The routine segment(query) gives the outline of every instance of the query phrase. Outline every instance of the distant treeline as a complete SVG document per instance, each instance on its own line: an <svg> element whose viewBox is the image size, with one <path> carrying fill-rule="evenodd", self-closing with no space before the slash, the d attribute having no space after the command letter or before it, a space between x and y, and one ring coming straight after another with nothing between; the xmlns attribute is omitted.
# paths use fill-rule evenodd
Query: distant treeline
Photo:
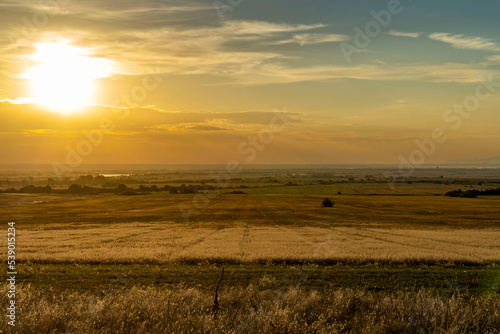
<svg viewBox="0 0 500 334"><path fill-rule="evenodd" d="M471 198L475 198L478 196L487 196L500 195L500 188L495 188L497 189L477 190L469 190L465 191L465 192L460 189L447 192L445 195L451 197L460 197Z"/></svg>
<svg viewBox="0 0 500 334"><path fill-rule="evenodd" d="M73 184L91 186L101 186L110 188L115 187L115 188L120 184L125 183L131 185L149 184L159 182L157 177L151 177L156 174L151 174L150 177L140 178L142 177L136 178L130 176L114 177L106 177L102 175L92 176L94 175L82 175L77 178L64 177L59 179L53 178L36 178L31 177L20 180L14 180L6 179L0 180L0 186L18 187L22 187L30 185L35 185L66 186ZM168 177L163 180L172 184L215 183L221 182L219 180L214 178L208 179L172 179ZM239 182L243 182L243 178L238 177L236 178L231 178L227 181L234 183Z"/></svg>
<svg viewBox="0 0 500 334"><path fill-rule="evenodd" d="M137 188L130 188L123 184L119 184L117 187L111 188L101 188L88 186L84 186L77 184L71 184L67 189L53 188L49 185L45 186L41 186L27 185L18 190L11 188L4 190L3 193L43 193L66 194L100 194L113 193L125 195L137 195L155 192L168 192L171 194L176 194L183 193L181 194L198 193L204 189L204 185L187 185L183 184L177 187L166 185L162 187L157 187L156 185L148 186L141 185Z"/></svg>

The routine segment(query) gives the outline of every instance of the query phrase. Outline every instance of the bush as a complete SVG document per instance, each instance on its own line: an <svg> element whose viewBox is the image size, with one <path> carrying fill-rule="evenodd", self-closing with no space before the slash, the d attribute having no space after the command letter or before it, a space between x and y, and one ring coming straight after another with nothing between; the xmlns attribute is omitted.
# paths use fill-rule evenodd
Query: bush
<svg viewBox="0 0 500 334"><path fill-rule="evenodd" d="M71 184L69 188L68 189L68 193L76 194L77 193L81 193L82 191L82 187L80 185L76 184Z"/></svg>
<svg viewBox="0 0 500 334"><path fill-rule="evenodd" d="M461 189L447 192L445 195L451 197L460 197L471 198L475 198L478 196L496 196L500 195L500 188L495 188L497 189L478 190L472 189L474 190L468 190L464 192Z"/></svg>
<svg viewBox="0 0 500 334"><path fill-rule="evenodd" d="M124 192L128 190L128 187L127 186L123 184L119 184L117 187L117 191L120 192Z"/></svg>
<svg viewBox="0 0 500 334"><path fill-rule="evenodd" d="M333 207L334 203L335 202L333 202L328 198L324 198L326 199L322 201L322 206L325 207Z"/></svg>

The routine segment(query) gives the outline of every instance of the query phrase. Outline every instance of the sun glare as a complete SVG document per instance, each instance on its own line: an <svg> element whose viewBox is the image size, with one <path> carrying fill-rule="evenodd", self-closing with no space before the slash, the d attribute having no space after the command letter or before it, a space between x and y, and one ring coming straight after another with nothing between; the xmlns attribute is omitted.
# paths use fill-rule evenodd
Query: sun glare
<svg viewBox="0 0 500 334"><path fill-rule="evenodd" d="M32 61L36 64L23 75L30 81L31 96L36 102L56 112L67 114L80 110L85 105L92 104L96 88L95 79L107 77L111 74L111 62L105 59L91 57L90 52L82 48L71 45L68 40L55 42L39 43L35 44L36 52L32 57Z"/></svg>

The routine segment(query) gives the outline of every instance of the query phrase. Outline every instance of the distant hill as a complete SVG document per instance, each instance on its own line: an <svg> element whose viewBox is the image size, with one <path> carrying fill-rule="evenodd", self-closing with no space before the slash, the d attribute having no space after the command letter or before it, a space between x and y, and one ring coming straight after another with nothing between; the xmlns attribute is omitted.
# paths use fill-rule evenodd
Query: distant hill
<svg viewBox="0 0 500 334"><path fill-rule="evenodd" d="M483 159L461 160L455 161L450 161L446 162L446 164L453 165L458 165L479 166L500 166L500 156L496 156L492 157Z"/></svg>

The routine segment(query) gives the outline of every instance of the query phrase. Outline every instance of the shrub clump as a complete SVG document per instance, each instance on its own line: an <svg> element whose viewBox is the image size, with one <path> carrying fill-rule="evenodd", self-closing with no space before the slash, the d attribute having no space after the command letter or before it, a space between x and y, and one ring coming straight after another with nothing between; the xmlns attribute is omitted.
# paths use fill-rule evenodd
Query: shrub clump
<svg viewBox="0 0 500 334"><path fill-rule="evenodd" d="M478 196L496 196L500 195L500 188L495 188L497 189L475 190L477 189L462 191L461 189L450 191L445 194L445 196L454 197L475 198Z"/></svg>
<svg viewBox="0 0 500 334"><path fill-rule="evenodd" d="M335 202L332 202L329 198L325 198L322 202L322 206L325 207L333 207L334 203Z"/></svg>

